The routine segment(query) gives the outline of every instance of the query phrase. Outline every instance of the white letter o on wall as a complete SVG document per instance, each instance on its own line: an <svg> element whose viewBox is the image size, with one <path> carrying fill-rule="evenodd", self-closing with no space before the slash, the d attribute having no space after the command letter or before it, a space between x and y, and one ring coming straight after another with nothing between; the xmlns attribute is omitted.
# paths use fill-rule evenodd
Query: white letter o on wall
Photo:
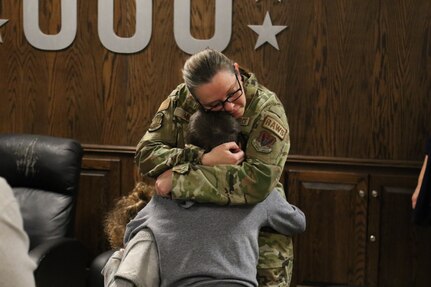
<svg viewBox="0 0 431 287"><path fill-rule="evenodd" d="M40 30L39 21L39 0L24 0L23 5L23 19L24 33L26 38L31 45L42 50L59 50L67 48L68 46L72 44L75 38L77 29L77 0L61 0L61 29L58 34L52 35L45 34Z"/></svg>

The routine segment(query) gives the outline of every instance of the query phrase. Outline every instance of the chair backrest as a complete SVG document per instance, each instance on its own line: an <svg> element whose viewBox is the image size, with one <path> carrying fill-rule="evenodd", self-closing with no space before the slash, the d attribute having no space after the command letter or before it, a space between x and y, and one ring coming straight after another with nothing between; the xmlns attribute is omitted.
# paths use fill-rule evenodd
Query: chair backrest
<svg viewBox="0 0 431 287"><path fill-rule="evenodd" d="M30 249L46 240L59 238L71 235L72 231L76 197L79 186L79 180L83 151L79 142L69 139L47 136L24 134L0 134L0 176L4 177L12 188L19 203L24 222L24 228L30 239Z"/></svg>

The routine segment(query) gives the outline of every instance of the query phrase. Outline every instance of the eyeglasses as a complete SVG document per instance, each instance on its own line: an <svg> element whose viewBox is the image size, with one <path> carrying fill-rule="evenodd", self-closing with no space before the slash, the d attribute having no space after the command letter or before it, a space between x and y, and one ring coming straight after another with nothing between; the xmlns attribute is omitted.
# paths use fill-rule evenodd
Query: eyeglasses
<svg viewBox="0 0 431 287"><path fill-rule="evenodd" d="M233 103L239 99L242 95L243 94L243 90L240 83L236 71L235 73L235 77L237 82L239 86L239 88L233 92L227 95L226 99L223 101L219 101L214 104L211 106L207 107L201 104L199 100L195 97L198 102L201 106L205 112L220 111L224 110L224 107L226 103Z"/></svg>

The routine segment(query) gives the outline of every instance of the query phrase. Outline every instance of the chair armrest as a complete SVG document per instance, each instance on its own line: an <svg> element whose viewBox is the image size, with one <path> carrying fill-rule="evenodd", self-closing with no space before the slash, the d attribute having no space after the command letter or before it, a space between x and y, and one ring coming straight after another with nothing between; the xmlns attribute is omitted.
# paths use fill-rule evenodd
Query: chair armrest
<svg viewBox="0 0 431 287"><path fill-rule="evenodd" d="M89 276L89 287L103 287L104 285L104 278L101 272L103 268L111 256L115 251L116 250L108 250L98 255L92 262L90 267Z"/></svg>
<svg viewBox="0 0 431 287"><path fill-rule="evenodd" d="M82 243L75 239L69 238L62 238L46 241L32 249L29 253L30 257L36 262L37 267L34 273L37 287L47 286L85 286L87 277L87 266L88 268L90 258L88 250L84 247Z"/></svg>

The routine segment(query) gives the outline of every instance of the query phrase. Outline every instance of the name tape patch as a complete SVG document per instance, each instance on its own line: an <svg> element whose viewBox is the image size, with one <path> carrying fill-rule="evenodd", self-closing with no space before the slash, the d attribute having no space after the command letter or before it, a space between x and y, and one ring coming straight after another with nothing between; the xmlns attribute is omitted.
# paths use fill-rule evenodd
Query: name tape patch
<svg viewBox="0 0 431 287"><path fill-rule="evenodd" d="M269 116L266 116L263 123L263 127L271 131L281 139L285 139L284 138L287 132L287 129L282 126L278 121L273 118Z"/></svg>

